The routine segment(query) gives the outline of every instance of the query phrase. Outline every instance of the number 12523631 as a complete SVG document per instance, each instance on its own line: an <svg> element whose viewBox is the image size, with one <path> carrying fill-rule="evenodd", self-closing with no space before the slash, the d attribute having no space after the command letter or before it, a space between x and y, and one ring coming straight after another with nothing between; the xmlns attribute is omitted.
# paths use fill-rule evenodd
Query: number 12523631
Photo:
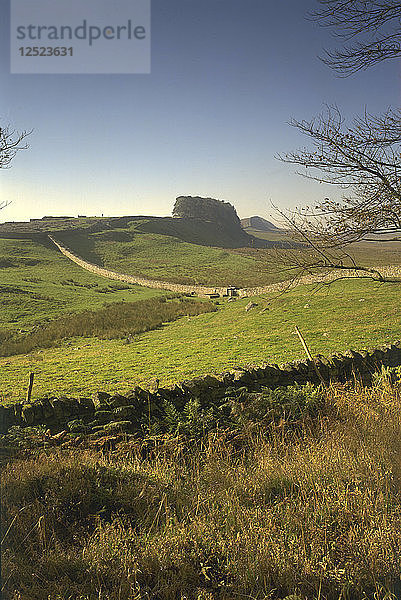
<svg viewBox="0 0 401 600"><path fill-rule="evenodd" d="M73 56L73 47L31 47L20 47L19 52L21 56L34 56L32 57L42 56L46 57L51 56Z"/></svg>

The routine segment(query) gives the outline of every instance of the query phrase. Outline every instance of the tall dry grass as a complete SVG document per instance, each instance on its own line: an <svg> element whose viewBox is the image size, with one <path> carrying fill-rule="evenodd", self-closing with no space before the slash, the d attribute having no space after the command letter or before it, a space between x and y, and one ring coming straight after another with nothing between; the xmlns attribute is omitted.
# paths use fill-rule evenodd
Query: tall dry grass
<svg viewBox="0 0 401 600"><path fill-rule="evenodd" d="M332 387L320 414L295 428L283 421L261 428L245 426L242 431L211 431L204 439L164 438L145 460L126 443L107 456L91 451L46 451L8 463L3 472L4 531L3 573L6 598L10 600L141 600L187 600L278 599L293 594L302 599L336 600L357 599L388 600L401 597L401 450L401 386L383 377L372 389Z"/></svg>
<svg viewBox="0 0 401 600"><path fill-rule="evenodd" d="M196 315L217 310L215 305L208 301L201 301L176 295L157 298L151 298L134 302L118 302L106 305L102 308L64 315L36 327L32 332L25 334L18 334L10 331L0 330L0 356L10 356L16 354L25 354L37 348L46 348L56 345L61 340L76 337L96 337L107 339L130 337L159 327L164 323L173 321L185 315Z"/></svg>

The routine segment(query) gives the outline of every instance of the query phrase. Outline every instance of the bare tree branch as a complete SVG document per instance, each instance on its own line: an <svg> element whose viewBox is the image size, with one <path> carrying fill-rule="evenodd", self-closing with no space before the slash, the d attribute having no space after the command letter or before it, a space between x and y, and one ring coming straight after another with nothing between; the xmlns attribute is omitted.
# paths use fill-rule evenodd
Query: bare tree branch
<svg viewBox="0 0 401 600"><path fill-rule="evenodd" d="M369 278L382 283L387 282L401 281L400 279L386 276L377 268L357 263L352 254L344 249L345 244L334 242L331 232L327 233L322 226L320 220L318 227L310 218L305 222L304 213L298 209L287 214L273 206L279 215L283 218L292 234L293 239L297 241L302 240L304 245L303 250L283 251L275 255L275 265L282 264L291 265L288 269L296 271L291 281L299 280L307 274L312 275L319 273L327 274L331 272L347 272L346 276L339 276L331 281L353 276Z"/></svg>
<svg viewBox="0 0 401 600"><path fill-rule="evenodd" d="M376 116L365 111L361 117L354 118L351 125L347 125L337 106L327 106L325 112L310 121L291 119L290 124L307 136L312 146L277 156L279 160L302 167L300 175L319 182L336 186L348 191L339 201L326 198L310 207L298 208L285 215L279 211L287 222L295 240L301 240L309 250L287 258L289 265L297 264L300 272L333 271L343 272L349 270L358 276L363 275L381 282L398 280L392 277L386 277L377 269L360 263L353 257L350 246L357 242L371 240L388 241L384 236L392 235L392 241L399 240L401 231L401 110L388 108L383 114ZM309 16L321 26L334 29L334 35L345 44L341 49L327 51L323 61L344 77L385 60L401 56L401 2L393 0L318 0L321 8Z"/></svg>
<svg viewBox="0 0 401 600"><path fill-rule="evenodd" d="M321 26L334 29L334 36L344 41L350 43L339 49L331 50L326 50L322 59L324 63L336 70L341 77L346 77L358 71L366 69L385 60L401 57L401 3L394 0L319 0L322 9L310 13L310 18Z"/></svg>
<svg viewBox="0 0 401 600"><path fill-rule="evenodd" d="M32 133L32 131L24 131L20 133L7 127L0 128L0 168L8 168L11 162L19 150L26 149L28 148L28 144L24 141L26 137Z"/></svg>
<svg viewBox="0 0 401 600"><path fill-rule="evenodd" d="M7 127L0 128L0 169L9 168L11 162L19 150L26 149L28 148L28 144L24 141L26 137L32 133L32 131L24 131L20 133ZM6 200L0 202L0 210L9 205L12 202Z"/></svg>
<svg viewBox="0 0 401 600"><path fill-rule="evenodd" d="M338 107L328 107L325 113L310 121L297 121L293 119L290 123L310 138L313 147L277 156L281 161L299 165L305 169L300 175L323 183L340 186L350 192L339 201L326 198L312 208L308 207L298 210L292 216L292 228L306 233L310 245L316 234L321 243L323 236L326 248L335 248L361 240L372 234L396 234L401 232L401 111L389 109L381 116L373 116L366 112L362 117L357 117L353 120L352 127L347 127Z"/></svg>

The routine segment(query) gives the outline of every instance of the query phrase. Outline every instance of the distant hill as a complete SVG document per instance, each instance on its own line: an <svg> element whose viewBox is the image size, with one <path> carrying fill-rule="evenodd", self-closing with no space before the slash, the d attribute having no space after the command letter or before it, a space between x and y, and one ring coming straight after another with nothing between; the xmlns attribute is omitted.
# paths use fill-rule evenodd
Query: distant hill
<svg viewBox="0 0 401 600"><path fill-rule="evenodd" d="M269 224L272 229L262 231L254 227L245 232L234 207L230 203L215 199L195 196L181 196L176 199L172 217L140 216L105 217L45 217L41 219L32 219L28 222L11 222L0 224L0 238L18 238L33 239L45 245L51 244L46 235L51 233L67 242L81 236L88 237L92 234L97 234L103 239L118 242L127 242L135 235L142 233L168 236L197 245L231 248L251 247L255 248L290 247L291 245L274 232L282 232L272 224L259 217L251 217L252 222L255 218L259 227L261 222Z"/></svg>
<svg viewBox="0 0 401 600"><path fill-rule="evenodd" d="M273 232L277 232L281 230L279 228L269 221L261 217L257 216L250 217L241 219L240 223L243 228L250 228L255 229L260 231Z"/></svg>

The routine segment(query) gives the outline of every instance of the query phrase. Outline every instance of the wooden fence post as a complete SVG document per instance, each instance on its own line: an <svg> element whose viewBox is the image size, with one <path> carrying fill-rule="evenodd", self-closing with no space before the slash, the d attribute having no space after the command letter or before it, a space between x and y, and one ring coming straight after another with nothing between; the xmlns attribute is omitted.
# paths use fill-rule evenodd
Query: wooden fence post
<svg viewBox="0 0 401 600"><path fill-rule="evenodd" d="M32 372L30 372L29 379L29 384L26 399L27 403L31 402L30 401L33 385L34 377L34 373Z"/></svg>
<svg viewBox="0 0 401 600"><path fill-rule="evenodd" d="M325 389L327 389L327 385L315 362L315 361L311 354L304 338L296 325L295 324L295 329L298 336L302 344L308 358L312 363L315 371L318 377Z"/></svg>

